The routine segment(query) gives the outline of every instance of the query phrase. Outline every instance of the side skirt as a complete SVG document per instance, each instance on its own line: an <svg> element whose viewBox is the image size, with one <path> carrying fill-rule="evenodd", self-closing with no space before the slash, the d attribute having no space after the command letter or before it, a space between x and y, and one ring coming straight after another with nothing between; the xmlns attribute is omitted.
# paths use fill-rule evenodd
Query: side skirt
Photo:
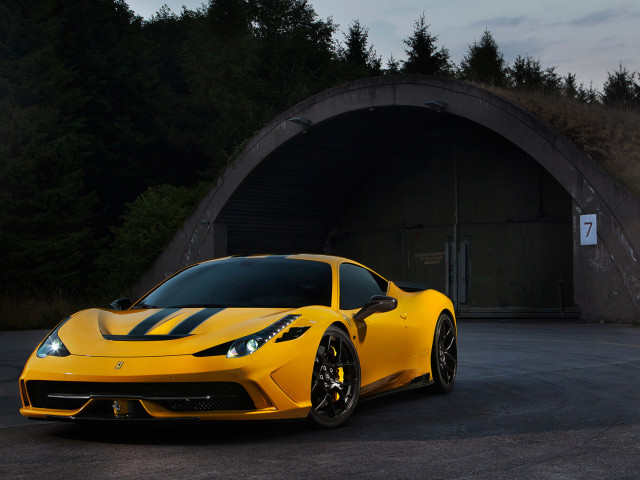
<svg viewBox="0 0 640 480"><path fill-rule="evenodd" d="M403 386L386 390L382 392L369 394L365 397L359 400L363 402L372 399L403 391L412 390L428 386L433 384L434 382L431 378L429 372L420 376L414 378L407 384ZM373 391L370 388L369 391Z"/></svg>

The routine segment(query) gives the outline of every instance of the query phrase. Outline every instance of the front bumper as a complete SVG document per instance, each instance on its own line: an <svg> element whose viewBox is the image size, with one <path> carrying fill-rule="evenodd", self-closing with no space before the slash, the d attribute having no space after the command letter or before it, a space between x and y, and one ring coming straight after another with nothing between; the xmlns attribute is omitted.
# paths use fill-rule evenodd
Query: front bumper
<svg viewBox="0 0 640 480"><path fill-rule="evenodd" d="M222 420L280 419L306 417L311 407L310 392L314 354L299 354L300 348L280 348L278 358L287 360L278 361L260 351L246 357L229 359L223 356L203 357L184 355L161 357L100 357L78 356L37 358L33 355L19 380L23 406L20 410L22 415L36 419L132 419L136 418Z"/></svg>

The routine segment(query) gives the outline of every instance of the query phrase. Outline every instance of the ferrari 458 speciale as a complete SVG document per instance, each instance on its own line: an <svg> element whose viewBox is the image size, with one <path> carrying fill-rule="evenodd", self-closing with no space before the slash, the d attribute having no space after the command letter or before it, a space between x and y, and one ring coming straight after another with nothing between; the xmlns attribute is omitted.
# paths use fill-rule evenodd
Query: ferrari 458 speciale
<svg viewBox="0 0 640 480"><path fill-rule="evenodd" d="M132 305L126 298L115 301L109 309L86 309L71 316L56 326L30 356L19 381L23 415L35 419L83 420L172 419L229 420L306 418L324 428L342 424L352 413L359 399L397 389L422 387L440 393L447 393L454 385L457 369L457 329L452 302L435 290L415 290L387 280L361 264L343 258L320 255L265 255L216 259L191 266L170 277Z"/></svg>

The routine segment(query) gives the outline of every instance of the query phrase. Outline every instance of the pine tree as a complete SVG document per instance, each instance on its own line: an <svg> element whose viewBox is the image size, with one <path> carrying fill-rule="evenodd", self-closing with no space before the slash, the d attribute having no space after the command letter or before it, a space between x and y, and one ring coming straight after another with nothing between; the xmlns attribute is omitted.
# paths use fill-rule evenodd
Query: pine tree
<svg viewBox="0 0 640 480"><path fill-rule="evenodd" d="M564 95L568 98L572 99L576 99L578 95L578 87L576 81L576 74L568 73L566 77L561 81L563 82L562 87L562 91Z"/></svg>
<svg viewBox="0 0 640 480"><path fill-rule="evenodd" d="M607 71L607 79L604 84L602 98L604 104L613 107L628 110L636 108L640 105L637 94L639 87L635 82L635 72L630 72L620 62L618 70L612 73Z"/></svg>
<svg viewBox="0 0 640 480"><path fill-rule="evenodd" d="M373 45L368 45L368 28L361 26L359 20L354 20L347 31L344 35L344 46L340 51L340 57L357 71L361 72L361 76L366 76L367 74L376 75L381 73L381 60L377 55L374 49Z"/></svg>
<svg viewBox="0 0 640 480"><path fill-rule="evenodd" d="M562 94L563 86L563 79L557 74L556 70L556 66L545 68L543 75L543 90L545 94L558 96Z"/></svg>
<svg viewBox="0 0 640 480"><path fill-rule="evenodd" d="M513 88L527 90L541 90L543 86L543 77L544 75L539 61L528 55L522 56L518 55L515 60L513 66L509 68L510 83Z"/></svg>
<svg viewBox="0 0 640 480"><path fill-rule="evenodd" d="M387 68L385 69L384 74L389 75L395 75L400 73L400 61L399 61L391 54L387 61Z"/></svg>
<svg viewBox="0 0 640 480"><path fill-rule="evenodd" d="M461 75L463 79L470 81L503 87L506 86L507 80L506 62L495 41L489 30L485 29L482 37L479 43L474 41L473 45L469 45L468 51L461 63Z"/></svg>
<svg viewBox="0 0 640 480"><path fill-rule="evenodd" d="M585 89L583 84L581 83L578 90L577 99L580 103L583 103L589 105L600 104L600 95L597 90L593 87L593 83L591 80L589 87Z"/></svg>
<svg viewBox="0 0 640 480"><path fill-rule="evenodd" d="M518 55L512 67L508 68L509 81L509 85L513 88L530 91L535 91L552 95L560 95L563 90L563 80L556 72L556 66L543 69L539 60L527 55L523 57Z"/></svg>
<svg viewBox="0 0 640 480"><path fill-rule="evenodd" d="M439 36L433 35L429 32L429 25L426 24L424 13L414 24L414 30L412 36L402 41L409 48L405 50L408 57L403 66L403 73L414 74L433 75L450 76L452 73L452 67L448 50L443 47L438 49L436 43Z"/></svg>
<svg viewBox="0 0 640 480"><path fill-rule="evenodd" d="M354 20L349 27L348 32L344 34L345 38L345 46L342 53L344 60L354 65L366 67L372 52L372 47L367 48L368 33L368 29L361 26L358 20Z"/></svg>

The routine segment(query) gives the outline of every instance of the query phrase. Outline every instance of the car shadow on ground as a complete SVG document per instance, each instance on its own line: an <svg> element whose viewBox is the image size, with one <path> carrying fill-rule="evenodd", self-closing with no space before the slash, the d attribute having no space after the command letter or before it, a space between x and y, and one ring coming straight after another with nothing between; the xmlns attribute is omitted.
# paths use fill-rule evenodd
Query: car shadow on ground
<svg viewBox="0 0 640 480"><path fill-rule="evenodd" d="M328 435L335 440L352 441L371 437L378 427L387 422L381 420L394 415L389 412L411 408L411 404L416 402L426 408L430 400L438 397L415 391L406 391L369 399L362 400L358 405L355 412L346 424L336 429L327 430L316 427L304 419L284 420L236 421L165 421L151 420L139 421L123 420L57 424L51 433L56 437L81 441L105 443L151 445L208 445L238 443L238 444L277 440L287 442L295 442L316 441Z"/></svg>

